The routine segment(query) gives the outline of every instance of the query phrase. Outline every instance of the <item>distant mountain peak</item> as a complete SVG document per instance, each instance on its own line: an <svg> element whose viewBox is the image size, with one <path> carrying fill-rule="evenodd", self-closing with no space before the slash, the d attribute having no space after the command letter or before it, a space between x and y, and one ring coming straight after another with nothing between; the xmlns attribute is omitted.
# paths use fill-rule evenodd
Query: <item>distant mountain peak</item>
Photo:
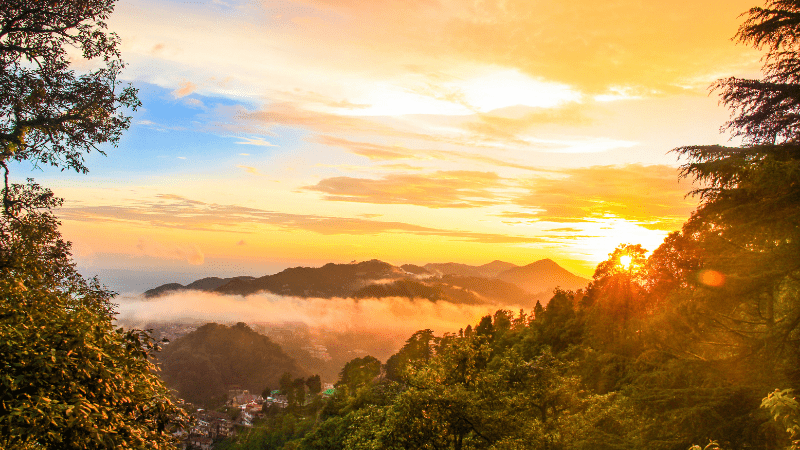
<svg viewBox="0 0 800 450"><path fill-rule="evenodd" d="M525 266L512 268L499 274L497 278L516 284L521 287L532 293L540 293L550 291L556 287L568 290L575 290L585 288L589 281L588 279L578 276L570 272L559 265L551 259L545 258L534 262Z"/></svg>
<svg viewBox="0 0 800 450"><path fill-rule="evenodd" d="M511 268L518 267L514 264L498 260L489 263L477 266L451 262L447 263L430 263L425 265L424 268L431 272L443 275L474 276L492 278L496 277L500 273Z"/></svg>
<svg viewBox="0 0 800 450"><path fill-rule="evenodd" d="M537 267L535 266L542 267L557 267L561 268L562 267L553 260L548 258L538 260L523 267Z"/></svg>

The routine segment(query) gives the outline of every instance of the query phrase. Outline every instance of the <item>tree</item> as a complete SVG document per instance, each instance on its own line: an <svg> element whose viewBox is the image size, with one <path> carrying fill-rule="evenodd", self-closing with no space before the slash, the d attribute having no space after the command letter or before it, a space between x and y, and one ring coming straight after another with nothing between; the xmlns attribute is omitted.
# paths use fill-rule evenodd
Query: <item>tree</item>
<svg viewBox="0 0 800 450"><path fill-rule="evenodd" d="M292 387L289 394L287 399L290 406L295 404L299 406L303 406L305 402L306 394L305 387L305 380L302 378L296 378L292 383Z"/></svg>
<svg viewBox="0 0 800 450"><path fill-rule="evenodd" d="M337 388L342 387L347 387L351 392L355 392L357 389L366 385L379 375L381 370L381 362L374 357L368 355L361 358L355 358L347 363L340 372L340 378L336 385Z"/></svg>
<svg viewBox="0 0 800 450"><path fill-rule="evenodd" d="M171 401L169 393L159 378L150 357L158 347L148 334L137 330L126 331L113 327L111 293L100 286L96 280L86 280L77 273L69 255L69 244L62 240L49 207L59 204L50 191L32 183L27 186L13 185L11 194L18 199L10 209L11 218L0 223L0 244L6 252L0 270L0 448L86 449L91 448L167 448L172 440L171 430L187 421L185 413Z"/></svg>
<svg viewBox="0 0 800 450"><path fill-rule="evenodd" d="M617 247L609 256L607 260L598 264L583 303L588 307L587 320L588 332L596 343L608 348L613 345L619 354L634 354L641 343L641 322L650 310L647 299L643 294L646 283L646 271L643 270L646 263L646 250L639 245L624 244Z"/></svg>
<svg viewBox="0 0 800 450"><path fill-rule="evenodd" d="M319 394L322 390L322 385L320 376L318 375L309 376L305 383L308 388L309 395L315 395Z"/></svg>
<svg viewBox="0 0 800 450"><path fill-rule="evenodd" d="M279 381L280 390L282 395L288 395L289 391L291 390L293 385L292 376L290 372L284 372Z"/></svg>
<svg viewBox="0 0 800 450"><path fill-rule="evenodd" d="M750 9L748 18L740 27L736 36L739 41L767 51L762 70L766 77L759 80L730 77L718 81L714 87L722 91L722 102L732 109L734 116L724 127L736 135L744 138L746 143L752 145L789 143L796 141L800 130L800 93L797 88L800 82L800 3L796 0L768 0L765 7L755 7Z"/></svg>
<svg viewBox="0 0 800 450"><path fill-rule="evenodd" d="M63 1L5 0L0 5L0 121L0 165L8 170L7 161L26 161L86 172L83 155L91 150L100 151L98 144L117 143L131 119L123 114L124 108L136 108L139 104L134 87L121 87L117 77L125 64L119 59L119 37L107 31L106 21L113 10L114 0ZM78 75L71 66L69 48L80 50L83 59L101 61L100 68Z"/></svg>
<svg viewBox="0 0 800 450"><path fill-rule="evenodd" d="M411 366L429 361L433 353L432 349L435 339L432 329L424 329L416 332L409 338L406 341L405 345L395 354L388 359L385 365L386 378L393 381L400 382L405 378L406 370Z"/></svg>
<svg viewBox="0 0 800 450"><path fill-rule="evenodd" d="M733 118L724 127L744 140L742 147L704 146L686 146L675 150L689 160L682 168L683 176L694 178L700 185L694 192L701 200L700 206L683 228L682 235L696 244L700 257L699 268L720 274L719 283L695 283L692 295L698 308L708 317L702 330L706 341L727 344L726 351L713 350L718 354L736 357L758 357L764 372L784 373L795 388L800 384L800 353L796 344L800 338L800 244L800 89L800 3L796 0L770 0L764 8L752 8L737 35L739 41L766 50L763 69L765 76L759 80L729 78L718 81L715 87L721 91L721 101L731 109Z"/></svg>
<svg viewBox="0 0 800 450"><path fill-rule="evenodd" d="M159 347L145 331L116 329L113 325L114 307L110 300L115 294L102 287L96 279L86 280L77 272L70 256L70 244L62 239L52 209L61 203L50 191L30 181L27 185L9 184L9 161L26 161L84 172L83 155L104 143L116 143L130 122L122 110L138 106L135 88L120 86L117 77L124 64L119 60L117 35L106 32L106 21L113 8L113 0L60 1L8 0L0 3L0 166L4 171L0 217L0 448L41 449L138 448L170 448L174 429L186 423L187 415L170 400L170 394L158 377L151 356ZM86 60L100 60L101 68L78 75L70 65L69 49L77 49Z"/></svg>

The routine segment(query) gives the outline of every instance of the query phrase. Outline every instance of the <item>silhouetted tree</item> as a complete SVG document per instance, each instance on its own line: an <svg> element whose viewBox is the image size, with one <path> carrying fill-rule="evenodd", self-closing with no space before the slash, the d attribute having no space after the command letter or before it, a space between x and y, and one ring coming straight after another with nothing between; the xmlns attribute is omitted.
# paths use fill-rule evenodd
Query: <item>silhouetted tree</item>
<svg viewBox="0 0 800 450"><path fill-rule="evenodd" d="M305 383L308 388L310 395L314 395L319 394L322 390L322 385L320 376L318 375L309 376Z"/></svg>
<svg viewBox="0 0 800 450"><path fill-rule="evenodd" d="M279 381L280 390L282 395L287 395L292 388L293 384L292 383L292 376L290 372L284 372Z"/></svg>
<svg viewBox="0 0 800 450"><path fill-rule="evenodd" d="M762 8L752 8L745 23L740 27L737 38L767 52L764 58L763 79L755 80L732 78L720 80L716 87L722 91L722 102L731 108L733 116L726 129L743 138L745 144L740 147L705 146L686 146L675 150L689 160L683 167L683 175L695 179L700 186L693 192L700 197L701 205L682 230L683 237L695 242L700 254L699 269L714 272L717 282L699 279L692 294L697 309L707 317L702 328L703 341L718 343L715 348L696 349L718 355L756 357L755 366L777 374L775 363L782 367L795 387L800 386L800 354L795 343L800 336L800 232L800 109L800 4L795 0L771 0ZM719 344L726 344L727 350L720 352Z"/></svg>

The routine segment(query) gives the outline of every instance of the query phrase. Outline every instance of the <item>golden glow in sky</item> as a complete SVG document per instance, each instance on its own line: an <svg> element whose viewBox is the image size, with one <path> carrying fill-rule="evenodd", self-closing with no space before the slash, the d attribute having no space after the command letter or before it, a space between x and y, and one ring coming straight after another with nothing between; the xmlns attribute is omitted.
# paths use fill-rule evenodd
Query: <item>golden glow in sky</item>
<svg viewBox="0 0 800 450"><path fill-rule="evenodd" d="M757 4L747 1L645 1L427 0L411 1L295 0L168 2L147 0L120 0L109 26L122 37L127 80L139 88L143 103L122 143L105 157L89 156L89 176L31 173L68 200L60 215L80 266L102 268L210 275L271 273L284 267L377 258L397 264L453 261L480 264L499 259L523 265L547 257L584 277L620 243L640 243L651 251L687 218L696 205L689 180L679 181L676 156L667 152L680 145L726 143L729 138L717 132L728 116L707 86L724 76L758 76L760 55L731 41L744 11Z"/></svg>

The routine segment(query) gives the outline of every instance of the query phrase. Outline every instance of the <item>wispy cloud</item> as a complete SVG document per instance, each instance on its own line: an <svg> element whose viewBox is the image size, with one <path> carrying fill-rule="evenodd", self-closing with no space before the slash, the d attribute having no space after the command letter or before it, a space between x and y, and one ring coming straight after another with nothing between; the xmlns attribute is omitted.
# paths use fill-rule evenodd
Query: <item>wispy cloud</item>
<svg viewBox="0 0 800 450"><path fill-rule="evenodd" d="M408 159L422 161L438 160L443 161L458 161L475 162L500 167L505 167L539 172L545 170L540 167L523 164L474 152L430 149L414 149L398 145L388 145L372 142L359 142L339 137L327 135L319 135L313 141L326 145L343 148L350 152L367 158L374 161L387 161ZM497 149L492 151L497 154Z"/></svg>
<svg viewBox="0 0 800 450"><path fill-rule="evenodd" d="M277 145L271 143L260 137L255 137L251 138L245 137L238 137L235 139L239 139L239 142L236 142L236 144L243 145L248 145L270 147L277 147Z"/></svg>
<svg viewBox="0 0 800 450"><path fill-rule="evenodd" d="M248 173L259 176L263 176L263 174L261 174L259 170L254 167L242 165L237 165L237 167L242 169L246 171Z"/></svg>
<svg viewBox="0 0 800 450"><path fill-rule="evenodd" d="M182 81L177 89L172 91L172 95L176 98L181 98L186 96L190 94L196 90L198 86L196 84L189 81Z"/></svg>
<svg viewBox="0 0 800 450"><path fill-rule="evenodd" d="M538 236L532 236L464 231L455 229L435 228L401 222L372 220L365 218L356 218L293 214L270 211L233 205L223 205L198 201L171 194L163 194L150 201L127 202L126 206L117 205L64 207L58 211L61 219L84 222L112 222L125 223L147 227L156 227L200 231L233 231L241 233L253 233L256 226L268 226L290 231L303 230L325 235L375 235L383 233L408 234L423 236L438 236L454 240L481 243L492 243L527 244L543 242Z"/></svg>
<svg viewBox="0 0 800 450"><path fill-rule="evenodd" d="M371 179L347 177L336 177L325 179L313 186L308 186L303 189L324 193L325 200L384 204L405 204L437 208L470 208L497 204L499 195L494 189L506 187L502 178L492 172L460 171L438 171L430 174L390 174L380 179Z"/></svg>
<svg viewBox="0 0 800 450"><path fill-rule="evenodd" d="M538 213L521 213L505 212L501 216L565 223L615 217L638 222L643 226L664 230L676 229L687 219L690 213L697 205L697 201L686 197L690 187L689 182L679 181L677 168L661 165L647 166L632 164L623 166L596 166L585 168L561 170L558 177L533 179L528 182L529 193L518 197L513 201L519 207L538 210Z"/></svg>

